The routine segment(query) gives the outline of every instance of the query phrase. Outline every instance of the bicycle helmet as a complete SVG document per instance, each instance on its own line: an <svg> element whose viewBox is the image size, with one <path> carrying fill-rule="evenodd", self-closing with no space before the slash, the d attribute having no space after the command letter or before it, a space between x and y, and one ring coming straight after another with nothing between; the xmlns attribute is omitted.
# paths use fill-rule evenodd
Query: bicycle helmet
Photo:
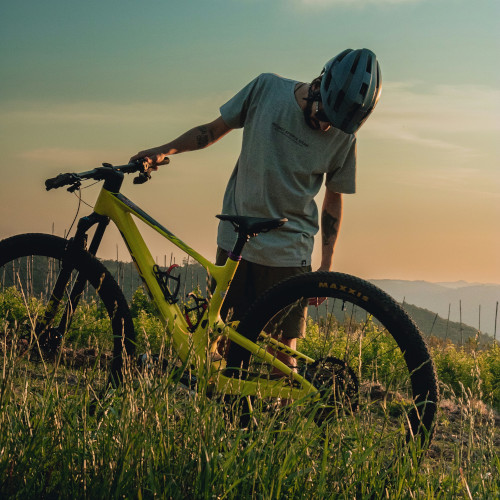
<svg viewBox="0 0 500 500"><path fill-rule="evenodd" d="M344 132L351 134L358 130L373 110L380 96L382 83L381 78L380 68L375 54L367 48L354 50L347 49L336 56L326 63L323 70L320 91L324 111L332 124Z"/></svg>

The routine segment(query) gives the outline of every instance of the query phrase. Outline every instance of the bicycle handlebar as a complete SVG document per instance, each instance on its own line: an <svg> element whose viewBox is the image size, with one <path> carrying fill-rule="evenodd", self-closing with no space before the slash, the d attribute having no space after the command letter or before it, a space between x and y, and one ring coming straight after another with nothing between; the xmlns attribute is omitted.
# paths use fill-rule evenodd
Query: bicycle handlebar
<svg viewBox="0 0 500 500"><path fill-rule="evenodd" d="M92 170L78 173L62 173L53 178L50 178L45 181L45 186L47 191L70 185L69 191L74 191L81 185L81 181L87 179L102 180L106 179L109 175L117 171L128 174L135 173L140 173L134 180L134 184L142 184L148 181L151 177L150 173L151 169L148 163L140 160L126 165L116 166L103 162L102 167L98 167Z"/></svg>
<svg viewBox="0 0 500 500"><path fill-rule="evenodd" d="M66 173L64 174L60 174L54 178L50 178L45 181L46 190L55 189L77 182L79 178L78 174Z"/></svg>

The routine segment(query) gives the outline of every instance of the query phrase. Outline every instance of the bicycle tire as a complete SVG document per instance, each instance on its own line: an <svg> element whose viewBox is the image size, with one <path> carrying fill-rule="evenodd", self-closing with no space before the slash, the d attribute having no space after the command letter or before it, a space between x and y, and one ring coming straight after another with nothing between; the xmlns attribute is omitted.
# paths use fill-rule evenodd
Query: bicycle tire
<svg viewBox="0 0 500 500"><path fill-rule="evenodd" d="M361 279L341 273L313 272L285 279L260 296L250 307L240 323L238 332L256 342L260 332L277 333L277 319L293 304L317 297L326 299L320 306L308 305L308 329L313 331L317 352L323 350L314 364L306 366L306 375L314 382L321 379L321 390L324 395L325 374L318 374L318 370L336 365L337 374L330 378L330 383L348 385L350 393L340 405L351 406L352 412L375 411L371 404L377 399L372 393L375 387L379 389L386 405L393 406L402 398L400 423L406 426L406 442L419 435L420 443L428 445L432 436L437 409L438 391L436 371L426 344L417 326L398 303L377 287ZM249 353L234 345L228 361L228 366L234 366L237 358L246 367L249 361ZM359 380L346 382L346 376L350 373L355 373ZM353 383L358 385L357 401L352 400ZM329 394L339 402L339 386ZM342 363L346 367L339 378L338 371ZM317 415L325 417L325 412L320 410ZM364 394L367 389L370 394ZM333 413L338 414L338 408Z"/></svg>
<svg viewBox="0 0 500 500"><path fill-rule="evenodd" d="M135 343L134 327L127 302L121 290L109 272L98 260L83 249L68 250L68 241L57 236L33 233L16 235L0 242L0 297L4 300L3 314L5 337L16 344L10 352L17 352L20 358L40 364L53 361L62 376L58 376L58 382L64 381L73 386L81 384L91 371L95 385L93 389L96 394L103 393L111 384L115 386L121 381L125 353L130 356L134 355ZM68 331L58 332L62 337L60 348L49 354L40 348L40 343L34 334L36 318L40 318L48 298L63 258L72 270L71 286L76 274L84 277L87 283L84 294L76 310L85 309L82 317L75 316ZM48 379L47 374L34 372L20 363L26 374L32 374L35 378ZM70 291L69 286L63 294L67 297Z"/></svg>

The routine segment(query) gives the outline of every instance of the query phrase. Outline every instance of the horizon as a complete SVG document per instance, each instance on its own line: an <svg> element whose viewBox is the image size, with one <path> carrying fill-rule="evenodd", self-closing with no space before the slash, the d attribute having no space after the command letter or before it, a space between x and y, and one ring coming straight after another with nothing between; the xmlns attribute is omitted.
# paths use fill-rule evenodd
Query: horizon
<svg viewBox="0 0 500 500"><path fill-rule="evenodd" d="M419 283L426 283L434 285L440 285L444 287L447 285L451 287L451 285L478 286L489 286L500 287L500 283L488 282L471 282L463 280L447 281L435 281L420 279L389 278L379 277L363 277L364 280L369 282L378 281L391 281L396 282ZM170 257L172 257L172 263L179 263L182 267L185 263L185 260L178 260L177 257L171 256L167 258L167 254L163 255L164 260L162 260L156 256L155 261L161 266L165 259L169 262L167 266L170 265ZM99 259L112 262L116 262L126 264L133 264L132 259L124 260L121 259L117 260L111 256L103 257L98 255ZM194 261L201 266L196 260L189 256L189 265L192 265L193 261ZM188 254L182 256L182 259L186 258Z"/></svg>
<svg viewBox="0 0 500 500"><path fill-rule="evenodd" d="M462 284L468 286L500 286L500 283L488 282L471 282L463 280L447 281L435 281L419 279L388 278L380 277L364 277L363 279L367 281L395 281L413 283L411 282L418 283L419 282L445 286L446 285ZM102 257L98 255L99 259L117 263L129 264L133 263L131 259L125 260L119 259L117 262L116 258L108 257ZM182 267L185 263L185 260L178 260L172 256L172 262L179 263ZM155 261L161 265L163 261L156 256ZM189 266L196 260L191 257L189 257ZM165 253L162 257L168 261L170 266L170 257L166 259L167 255ZM202 265L197 262L197 264Z"/></svg>
<svg viewBox="0 0 500 500"><path fill-rule="evenodd" d="M425 310L432 315L437 314L441 319L464 324L482 333L493 337L498 328L498 305L500 297L500 284L486 283L468 283L463 281L453 282L433 282L420 280L376 279L369 278L365 280L375 285L401 304L405 304ZM128 272L135 268L132 262L127 262L112 260L105 263L125 291L132 296L135 286L141 282L138 274ZM208 275L201 265L197 263L186 272L180 271L181 282L188 286L185 292L190 291L189 287L198 286L205 281ZM158 264L166 267L171 264L165 256L166 263L159 260ZM182 266L188 264L186 260L178 263ZM189 260L189 266L193 266L193 260ZM422 330L425 334L430 332Z"/></svg>
<svg viewBox="0 0 500 500"><path fill-rule="evenodd" d="M165 143L193 127L216 119L219 107L259 73L269 72L306 82L318 75L325 61L346 48L368 47L377 54L382 67L383 90L378 106L358 135L357 194L344 196L344 217L335 253L334 270L370 279L500 284L500 216L500 181L498 135L500 128L500 68L491 62L498 59L499 38L496 27L500 6L495 0L481 0L473 5L464 0L443 0L437 3L424 0L309 0L182 2L146 0L121 6L107 0L70 3L60 0L16 2L8 0L2 4L0 61L5 69L0 94L2 165L0 238L22 232L45 232L63 235L73 220L78 200L63 190L44 192L43 180L65 171L84 171L106 162L123 165L136 151ZM208 259L215 258L216 218L221 208L224 189L238 157L242 131L235 131L207 150L170 157L172 163L153 174L153 182L136 187L127 179L122 192ZM100 257L126 256L126 248L113 228L105 237ZM170 254L172 249L155 236L150 236L152 256ZM98 185L81 192L85 201L93 204ZM319 265L318 247L313 254L313 268ZM80 216L90 211L83 205Z"/></svg>
<svg viewBox="0 0 500 500"><path fill-rule="evenodd" d="M467 286L500 286L500 283L486 282L470 282L462 280L452 281L440 281L418 280L409 280L393 278L385 279L387 278L365 278L369 281L394 281L417 282L421 282L444 286L446 285L463 284Z"/></svg>

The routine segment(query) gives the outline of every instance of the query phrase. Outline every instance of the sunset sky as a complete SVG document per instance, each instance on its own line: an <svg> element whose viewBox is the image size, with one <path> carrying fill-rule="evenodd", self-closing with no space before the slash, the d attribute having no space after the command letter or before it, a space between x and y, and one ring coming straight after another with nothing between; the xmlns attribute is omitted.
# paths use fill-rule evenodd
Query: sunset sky
<svg viewBox="0 0 500 500"><path fill-rule="evenodd" d="M318 75L324 63L343 49L368 47L378 55L383 73L382 97L372 117L358 133L358 193L345 196L345 215L335 257L335 270L370 278L500 283L500 79L498 22L500 11L498 0L187 0L2 0L0 8L0 170L0 238L20 232L53 232L62 235L72 222L79 200L64 190L45 192L42 181L61 172L87 170L105 162L121 164L139 150L167 142L191 127L216 119L220 105L261 72L271 72L306 82ZM241 133L237 130L207 150L176 156L145 185L133 186L130 177L121 191L185 241L209 258L215 257L216 214L220 212L223 192L239 152ZM108 233L101 256L116 257L116 232ZM152 254L161 260L173 250L152 237ZM82 192L84 200L92 205L99 189L97 185ZM118 246L119 259L127 259L124 246ZM81 216L91 210L83 205Z"/></svg>

